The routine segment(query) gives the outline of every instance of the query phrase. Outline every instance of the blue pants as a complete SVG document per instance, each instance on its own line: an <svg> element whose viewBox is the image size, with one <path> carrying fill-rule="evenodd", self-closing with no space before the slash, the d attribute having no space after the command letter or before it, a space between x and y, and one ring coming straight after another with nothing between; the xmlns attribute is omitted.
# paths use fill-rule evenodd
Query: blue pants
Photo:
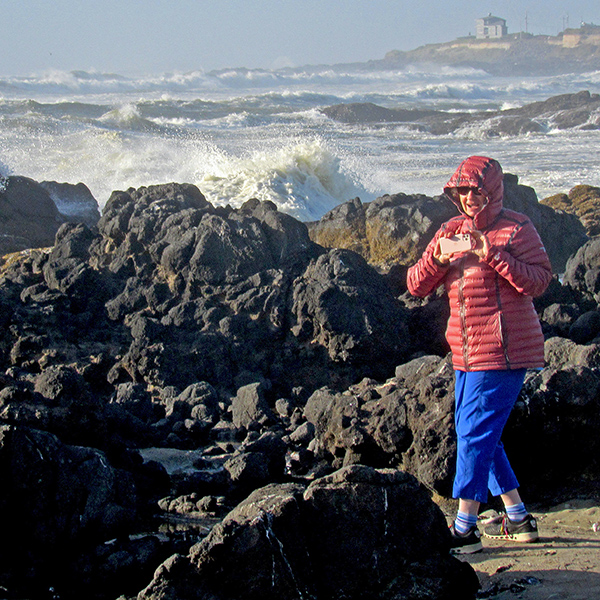
<svg viewBox="0 0 600 600"><path fill-rule="evenodd" d="M469 372L455 371L456 380L455 391L455 419L457 438L457 466L452 495L456 498L486 502L488 497L488 489L495 497L518 487L518 482L509 462L500 439L504 427L524 382L526 369L510 370L473 371Z"/></svg>

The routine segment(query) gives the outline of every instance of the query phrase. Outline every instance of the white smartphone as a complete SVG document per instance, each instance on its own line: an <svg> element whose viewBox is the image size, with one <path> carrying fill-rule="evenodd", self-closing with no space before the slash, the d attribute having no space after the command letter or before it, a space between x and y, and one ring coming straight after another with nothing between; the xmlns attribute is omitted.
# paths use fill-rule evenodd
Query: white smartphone
<svg viewBox="0 0 600 600"><path fill-rule="evenodd" d="M472 249L471 236L468 234L459 234L448 238L440 238L440 249L443 254L450 254L468 251Z"/></svg>

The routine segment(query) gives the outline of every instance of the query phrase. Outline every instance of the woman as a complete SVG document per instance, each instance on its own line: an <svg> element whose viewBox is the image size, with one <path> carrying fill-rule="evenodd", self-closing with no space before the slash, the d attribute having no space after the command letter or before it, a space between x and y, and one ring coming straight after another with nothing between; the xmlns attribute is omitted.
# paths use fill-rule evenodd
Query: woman
<svg viewBox="0 0 600 600"><path fill-rule="evenodd" d="M455 397L455 419L457 435L457 466L452 495L459 500L457 516L451 527L454 553L472 553L482 549L477 519L480 503L487 501L488 491L501 497L507 513L502 522L489 525L484 531L484 536L528 542L539 538L535 519L527 512L518 492L518 483L499 438L523 384L527 369L538 369L544 367L544 339L532 299L544 291L552 277L551 265L535 227L525 215L503 208L503 174L499 162L486 157L473 156L462 162L443 191L456 205L461 214L443 224L427 247L420 260L407 272L408 290L415 296L425 297L444 283L450 303L450 315L446 332L456 376Z"/></svg>

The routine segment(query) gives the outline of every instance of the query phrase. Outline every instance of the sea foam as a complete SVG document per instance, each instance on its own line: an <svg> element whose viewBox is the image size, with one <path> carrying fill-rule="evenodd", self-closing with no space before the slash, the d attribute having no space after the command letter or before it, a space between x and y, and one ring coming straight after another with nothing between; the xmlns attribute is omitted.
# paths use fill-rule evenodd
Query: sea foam
<svg viewBox="0 0 600 600"><path fill-rule="evenodd" d="M272 152L259 151L242 158L234 158L223 155L216 155L210 171L197 183L209 200L215 204L230 204L236 208L250 198L272 201L283 211L305 221L316 220L332 208L354 196L364 196L368 194L361 185L354 182L349 174L342 172L340 160L318 140L284 147Z"/></svg>
<svg viewBox="0 0 600 600"><path fill-rule="evenodd" d="M579 183L599 185L600 158L588 149L597 147L599 131L553 130L532 134L491 137L490 123L481 122L438 137L402 124L368 123L345 124L326 117L320 109L336 104L369 102L389 108L440 109L456 112L495 111L585 89L600 93L600 72L550 77L495 77L475 69L413 66L400 70L376 70L337 66L270 70L227 69L222 71L154 74L135 77L83 71L55 71L27 77L0 78L0 172L24 175L34 179L86 184L102 208L112 191L174 181L195 183L212 203L238 206L252 197L275 202L282 209L304 220L317 219L334 206L358 195L365 202L385 193L438 193L458 162L470 154L486 154L499 159L505 169L520 176L520 181L535 188L540 197L567 190Z"/></svg>

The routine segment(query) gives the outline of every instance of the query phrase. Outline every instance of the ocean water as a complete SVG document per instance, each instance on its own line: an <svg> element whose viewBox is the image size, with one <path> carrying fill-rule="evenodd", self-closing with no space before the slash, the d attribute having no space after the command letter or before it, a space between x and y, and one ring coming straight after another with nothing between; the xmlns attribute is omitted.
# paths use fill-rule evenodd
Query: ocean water
<svg viewBox="0 0 600 600"><path fill-rule="evenodd" d="M431 108L455 111L499 110L582 90L600 93L600 72L552 77L499 78L471 68L415 67L400 72L324 66L280 71L234 69L215 72L174 73L134 78L91 72L52 72L26 77L0 79L0 174L24 175L34 179L86 184L102 208L112 191L173 181L195 183L212 203L238 206L251 197L274 201L280 209L304 220L316 220L339 203L358 196L366 203L385 193L421 193L436 196L461 160L474 153L498 158L505 170L518 175L521 183L532 186L540 198L569 190L577 184L600 185L600 131L557 131L548 122L545 133L489 138L483 129L470 127L442 137L420 133L397 124L341 124L328 119L318 109L338 103L369 102L390 108Z"/></svg>

